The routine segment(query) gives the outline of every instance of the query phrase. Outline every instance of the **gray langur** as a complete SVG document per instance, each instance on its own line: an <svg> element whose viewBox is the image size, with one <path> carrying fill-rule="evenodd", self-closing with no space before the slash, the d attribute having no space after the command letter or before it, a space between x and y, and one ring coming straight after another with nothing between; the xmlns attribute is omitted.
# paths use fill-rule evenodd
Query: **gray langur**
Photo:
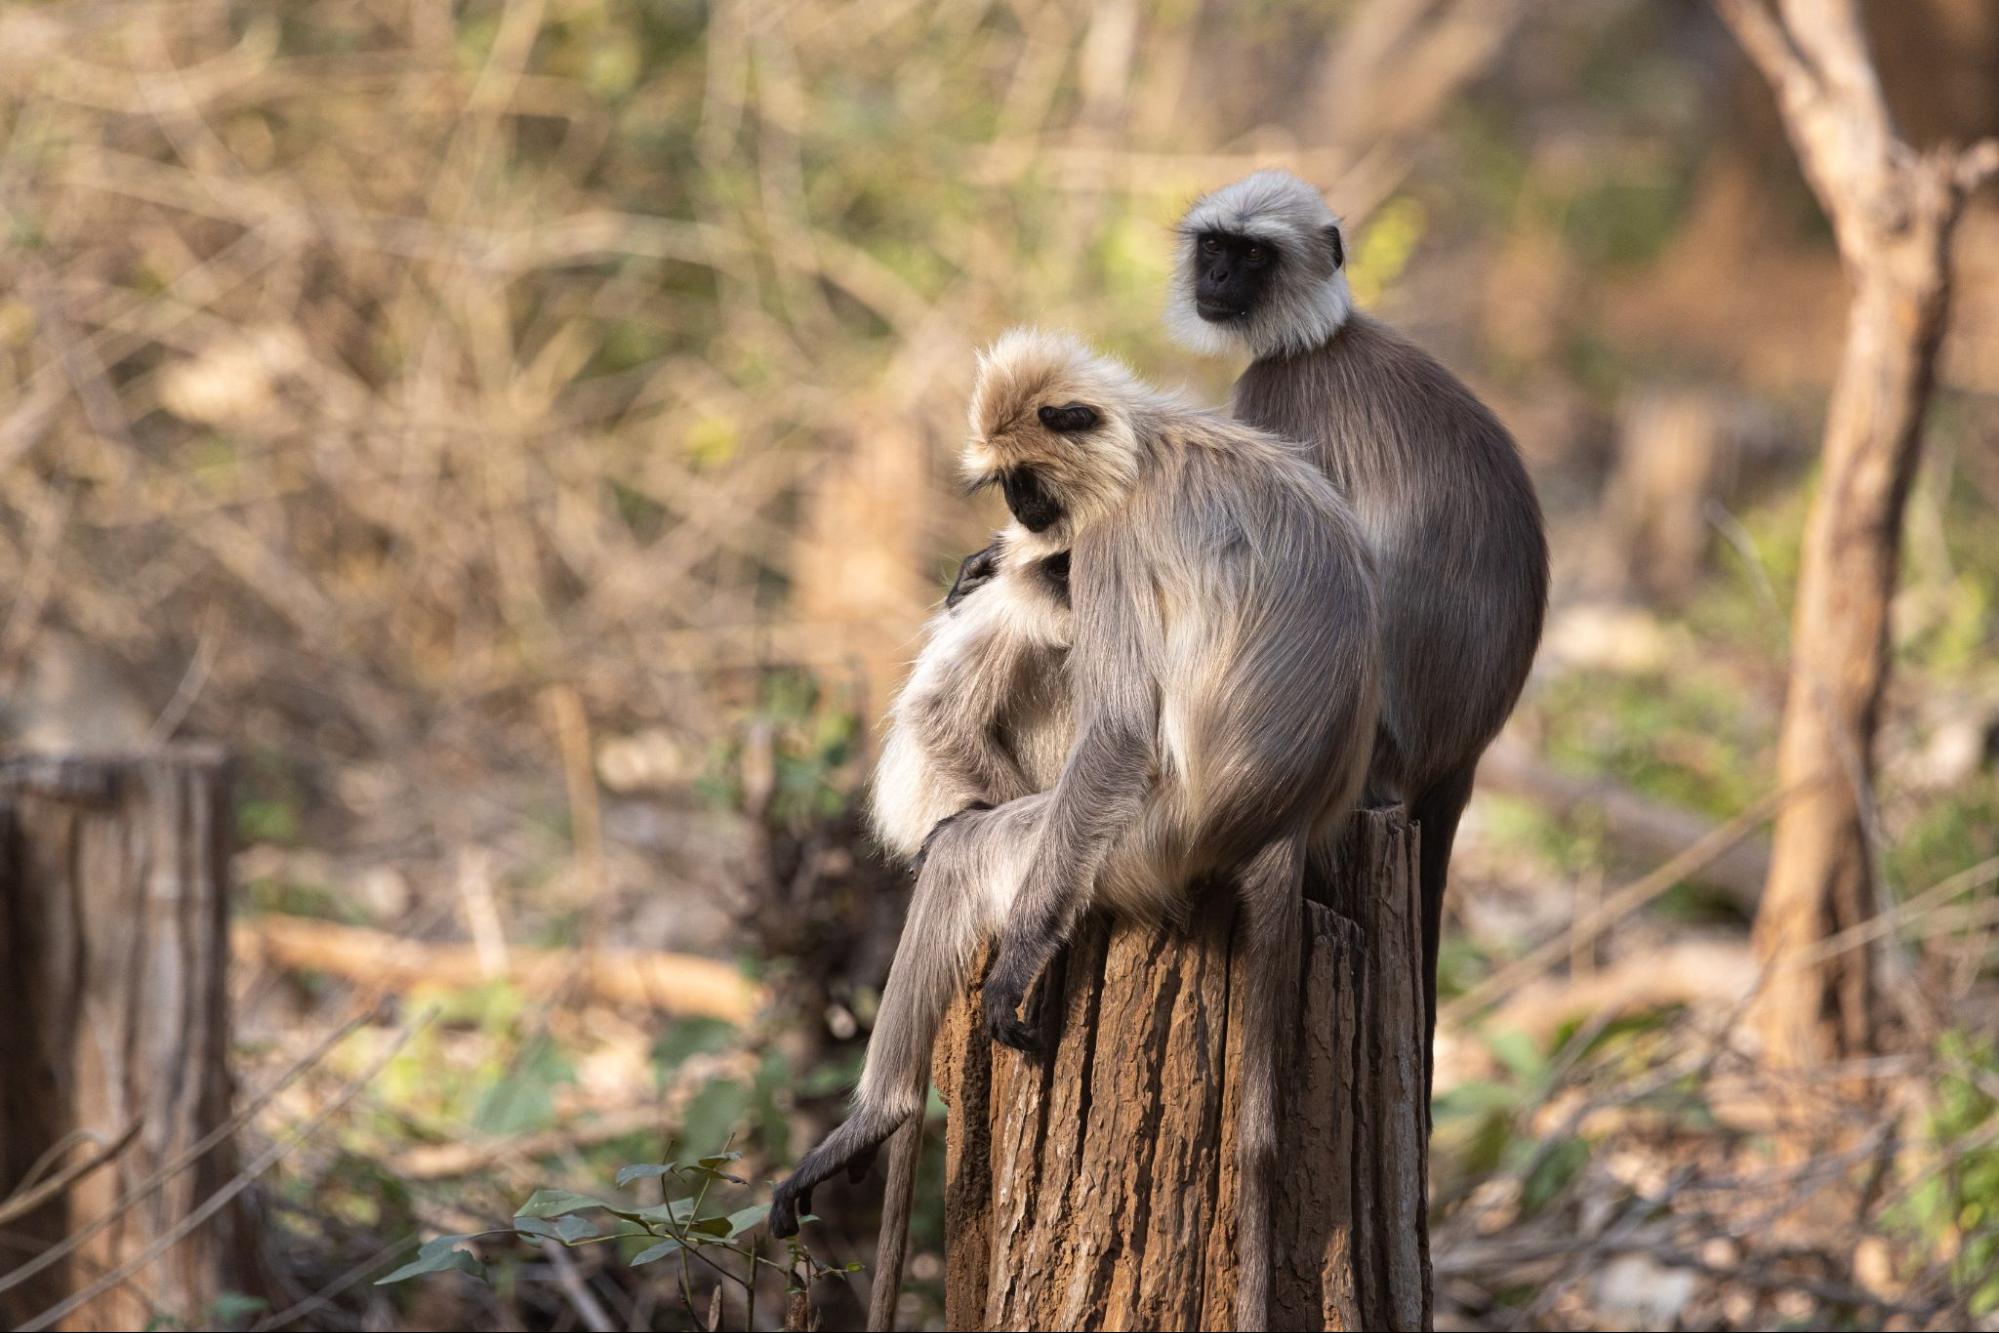
<svg viewBox="0 0 1999 1333"><path fill-rule="evenodd" d="M923 648L889 712L887 732L872 783L869 821L884 848L919 869L932 832L961 811L988 809L1055 786L1075 735L1066 665L1071 622L1068 580L1071 553L1054 550L1017 519L986 549L964 560L941 611L927 624ZM893 1330L912 1204L911 1190L921 1153L921 1113L912 1115L889 1141L889 1185L884 1197L867 1328ZM871 1164L870 1150L848 1164L849 1177L858 1178Z"/></svg>
<svg viewBox="0 0 1999 1333"><path fill-rule="evenodd" d="M1192 886L1227 883L1239 897L1248 1007L1238 1136L1240 1233L1236 1323L1264 1327L1272 1275L1271 1214L1279 1075L1297 989L1305 863L1329 846L1361 791L1376 728L1379 645L1370 559L1353 513L1298 446L1157 392L1067 339L1023 331L1004 337L981 361L964 464L974 483L1001 485L1021 535L1011 555L1070 553L1066 664L1075 736L1051 790L952 815L931 832L850 1117L774 1191L771 1230L789 1235L814 1186L866 1156L923 1105L932 1041L978 945L997 930L1000 948L982 990L986 1026L997 1043L1033 1052L1040 1037L1018 1014L1029 987L1087 909L1100 905L1129 920L1180 919Z"/></svg>
<svg viewBox="0 0 1999 1333"><path fill-rule="evenodd" d="M1404 803L1420 829L1428 1080L1436 1015L1437 958L1448 863L1479 758L1503 725L1523 688L1540 636L1547 599L1548 555L1540 509L1513 440L1484 404L1441 364L1377 320L1352 308L1339 222L1315 188L1286 172L1266 169L1197 199L1179 223L1179 256L1168 307L1168 326L1190 349L1217 355L1240 349L1254 358L1234 386L1232 409L1242 422L1313 446L1318 462L1358 515L1377 570L1383 647L1381 731L1366 786L1369 804Z"/></svg>
<svg viewBox="0 0 1999 1333"><path fill-rule="evenodd" d="M884 848L913 863L938 823L974 805L996 806L1054 787L1074 736L1066 662L1070 634L1069 551L1055 549L1016 520L986 550L966 559L944 607L926 626L924 647L890 708L889 724L872 785L869 819Z"/></svg>

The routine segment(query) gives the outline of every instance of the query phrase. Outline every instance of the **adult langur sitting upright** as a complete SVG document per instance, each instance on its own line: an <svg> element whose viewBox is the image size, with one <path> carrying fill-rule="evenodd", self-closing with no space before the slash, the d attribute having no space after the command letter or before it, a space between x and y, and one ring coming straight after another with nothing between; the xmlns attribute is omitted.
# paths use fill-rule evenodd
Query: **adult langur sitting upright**
<svg viewBox="0 0 1999 1333"><path fill-rule="evenodd" d="M1246 424L1314 446L1318 461L1358 514L1377 571L1384 658L1380 730L1367 782L1369 804L1404 803L1420 829L1426 1005L1434 1041L1438 947L1448 859L1480 756L1498 733L1524 685L1540 637L1546 601L1548 555L1539 505L1513 440L1489 409L1452 372L1378 320L1352 307L1340 223L1315 188L1287 172L1266 169L1196 200L1179 223L1179 250L1167 318L1178 341L1211 356L1242 350L1254 359L1233 387L1233 411Z"/></svg>
<svg viewBox="0 0 1999 1333"><path fill-rule="evenodd" d="M1362 788L1375 736L1379 650L1374 588L1364 543L1350 509L1298 446L1159 392L1067 338L1022 330L1000 340L981 360L964 463L972 482L1000 486L1015 521L1002 541L993 582L941 616L893 719L910 776L883 775L877 803L909 803L913 817L879 809L877 822L890 844L906 849L952 799L969 803L921 835L920 871L849 1117L772 1194L771 1232L793 1234L817 1184L864 1163L905 1120L922 1112L935 1036L983 941L997 934L999 949L981 990L987 1030L997 1043L1037 1051L1042 1037L1019 1013L1031 985L1088 910L1100 906L1129 921L1179 920L1201 894L1235 894L1244 971L1238 1130L1236 1327L1264 1329L1276 1255L1272 1209L1283 1071L1292 1045L1305 869L1339 835ZM1057 670L1067 679L1071 713L1038 718L1036 730L1073 731L1051 789L1028 795L1053 746L1019 749L1008 700L1042 711L1021 683ZM1066 604L1043 580L1066 553ZM982 796L1016 797L987 809Z"/></svg>

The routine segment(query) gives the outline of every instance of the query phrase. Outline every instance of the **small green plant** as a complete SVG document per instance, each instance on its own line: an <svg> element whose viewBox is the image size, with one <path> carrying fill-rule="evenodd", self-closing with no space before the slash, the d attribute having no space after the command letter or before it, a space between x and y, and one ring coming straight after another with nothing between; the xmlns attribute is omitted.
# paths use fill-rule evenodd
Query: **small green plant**
<svg viewBox="0 0 1999 1333"><path fill-rule="evenodd" d="M1937 1040L1940 1067L1935 1105L1926 1127L1938 1155L1938 1167L1919 1181L1889 1216L1891 1224L1914 1240L1920 1253L1943 1258L1951 1270L1953 1287L1965 1293L1969 1314L1980 1319L1999 1309L1999 1146L1994 1145L1992 1132L1999 1119L1999 1042L1950 1030Z"/></svg>
<svg viewBox="0 0 1999 1333"><path fill-rule="evenodd" d="M780 670L769 673L761 682L758 703L732 737L717 745L697 786L710 801L722 807L759 813L779 827L798 830L839 815L850 803L857 779L852 769L859 752L860 721L848 703L832 696L808 673Z"/></svg>
<svg viewBox="0 0 1999 1333"><path fill-rule="evenodd" d="M857 1262L838 1267L820 1262L797 1239L786 1243L783 1262L762 1254L763 1239L755 1233L769 1211L767 1202L731 1208L714 1198L719 1193L741 1193L750 1183L726 1169L743 1155L733 1150L687 1162L635 1163L619 1168L614 1183L621 1189L649 1181L659 1181L662 1194L681 1194L657 1205L634 1207L563 1189L538 1188L516 1212L511 1226L486 1232L442 1235L423 1241L415 1257L376 1282L385 1285L454 1270L486 1282L491 1280L480 1251L498 1243L559 1244L568 1248L606 1244L618 1245L632 1269L670 1260L678 1265L678 1289L696 1326L708 1326L693 1293L704 1269L711 1285L732 1284L744 1290L747 1327L754 1327L758 1280L763 1268L782 1274L791 1293L818 1277L844 1277L862 1268Z"/></svg>

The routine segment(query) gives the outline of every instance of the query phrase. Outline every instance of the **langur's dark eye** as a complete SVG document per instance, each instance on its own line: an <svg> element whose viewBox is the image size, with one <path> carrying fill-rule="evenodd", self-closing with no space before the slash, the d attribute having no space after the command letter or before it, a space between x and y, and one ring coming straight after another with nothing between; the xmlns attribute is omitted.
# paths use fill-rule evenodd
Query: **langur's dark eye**
<svg viewBox="0 0 1999 1333"><path fill-rule="evenodd" d="M1218 255L1222 249L1218 240L1213 236L1203 237L1200 243L1201 252L1210 256Z"/></svg>
<svg viewBox="0 0 1999 1333"><path fill-rule="evenodd" d="M1095 409L1079 402L1072 402L1058 407L1044 405L1038 409L1038 417L1042 424L1053 432L1065 434L1089 430L1097 424L1099 416Z"/></svg>
<svg viewBox="0 0 1999 1333"><path fill-rule="evenodd" d="M1267 252L1262 246L1250 245L1245 252L1245 257L1250 264L1259 266L1266 262Z"/></svg>

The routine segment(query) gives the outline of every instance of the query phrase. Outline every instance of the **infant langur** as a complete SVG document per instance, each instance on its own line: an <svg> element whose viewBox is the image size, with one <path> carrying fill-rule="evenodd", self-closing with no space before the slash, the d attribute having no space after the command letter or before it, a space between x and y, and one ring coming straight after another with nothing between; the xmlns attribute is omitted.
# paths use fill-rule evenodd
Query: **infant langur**
<svg viewBox="0 0 1999 1333"><path fill-rule="evenodd" d="M966 559L942 610L927 626L925 646L894 703L874 779L870 812L874 830L885 848L914 865L939 823L967 809L997 806L1054 787L1075 737L1066 664L1071 632L1069 553L1016 519L987 549Z"/></svg>
<svg viewBox="0 0 1999 1333"><path fill-rule="evenodd" d="M892 706L870 802L871 823L884 847L917 868L932 833L961 811L982 810L1055 786L1075 736L1066 662L1071 629L1068 550L1046 554L1048 543L1016 519L988 548L964 560L941 612L927 625L926 644ZM893 1329L912 1201L906 1181L913 1181L921 1153L920 1115L915 1115L892 1138L868 1329ZM869 1149L847 1166L851 1178L864 1174L873 1155Z"/></svg>
<svg viewBox="0 0 1999 1333"><path fill-rule="evenodd" d="M1000 948L983 990L987 1026L997 1042L1033 1051L1038 1035L1018 1015L1030 984L1090 906L1146 921L1182 917L1193 884L1230 884L1242 899L1249 1008L1242 1089L1238 1325L1264 1326L1270 1277L1270 1178L1274 1158L1278 1067L1297 987L1301 885L1307 858L1329 844L1360 792L1376 728L1378 639L1373 579L1355 517L1299 447L1158 393L1068 340L1029 332L1004 337L981 362L965 464L974 483L1000 485L1016 522L1006 541L999 583L1035 576L1037 560L1069 552L1066 669L1075 735L1051 790L952 816L930 835L852 1114L776 1191L770 1220L777 1235L790 1234L813 1186L870 1152L923 1104L933 1036L978 944L997 930ZM936 772L957 774L949 801L1015 795L1031 784L1019 761L1036 748L992 722L996 689L973 700L967 722L985 733L946 759L917 736ZM974 680L1018 680L1004 658L1061 652L1060 642L990 633L981 651L963 651L947 622L924 653ZM901 843L942 804L929 804L896 835ZM880 792L889 799L923 799L891 781ZM976 606L993 588L963 601L948 617Z"/></svg>

